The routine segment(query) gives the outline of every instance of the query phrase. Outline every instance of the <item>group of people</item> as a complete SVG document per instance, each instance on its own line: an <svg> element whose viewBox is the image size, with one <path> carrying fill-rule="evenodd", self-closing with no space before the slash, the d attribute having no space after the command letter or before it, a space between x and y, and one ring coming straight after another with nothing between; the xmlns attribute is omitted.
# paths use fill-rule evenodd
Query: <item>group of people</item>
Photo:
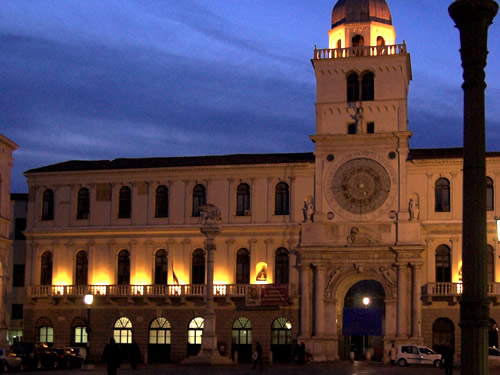
<svg viewBox="0 0 500 375"><path fill-rule="evenodd" d="M116 375L117 371L120 366L124 356L122 350L113 337L111 337L108 344L105 346L102 357L103 362L107 365L107 371L108 375ZM129 358L129 362L133 370L137 370L137 364L140 362L141 356L139 347L137 343L133 342L130 348Z"/></svg>

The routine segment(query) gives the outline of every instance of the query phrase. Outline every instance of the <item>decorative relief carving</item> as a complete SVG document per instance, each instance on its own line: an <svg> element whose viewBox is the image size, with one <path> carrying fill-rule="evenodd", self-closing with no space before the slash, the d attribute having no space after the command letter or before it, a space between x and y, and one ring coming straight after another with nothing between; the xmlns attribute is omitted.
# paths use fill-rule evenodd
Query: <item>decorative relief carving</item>
<svg viewBox="0 0 500 375"><path fill-rule="evenodd" d="M352 227L350 230L349 236L347 236L347 245L356 245L375 244L379 244L379 242L365 230L358 227Z"/></svg>

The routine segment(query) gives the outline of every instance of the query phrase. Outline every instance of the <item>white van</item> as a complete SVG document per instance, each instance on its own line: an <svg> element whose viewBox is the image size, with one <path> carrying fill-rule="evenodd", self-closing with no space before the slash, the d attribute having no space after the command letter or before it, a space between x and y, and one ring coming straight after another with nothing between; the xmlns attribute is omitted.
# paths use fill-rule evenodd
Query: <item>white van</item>
<svg viewBox="0 0 500 375"><path fill-rule="evenodd" d="M442 358L442 355L437 353L430 348L421 346L408 344L409 345L400 345L397 350L396 361L399 366L416 365L432 365L436 367L440 367Z"/></svg>

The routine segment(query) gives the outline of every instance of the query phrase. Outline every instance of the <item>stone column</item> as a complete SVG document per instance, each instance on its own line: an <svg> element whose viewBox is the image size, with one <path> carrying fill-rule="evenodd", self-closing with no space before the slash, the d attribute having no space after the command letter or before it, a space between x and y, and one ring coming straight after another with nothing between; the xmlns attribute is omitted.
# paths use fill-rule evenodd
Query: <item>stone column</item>
<svg viewBox="0 0 500 375"><path fill-rule="evenodd" d="M310 292L309 278L311 269L309 265L302 265L302 263L299 267L300 277L300 337L305 338L311 338L310 301Z"/></svg>
<svg viewBox="0 0 500 375"><path fill-rule="evenodd" d="M420 339L421 337L422 305L421 307L421 264L412 264L412 311L411 315L412 327L412 339Z"/></svg>
<svg viewBox="0 0 500 375"><path fill-rule="evenodd" d="M201 232L206 236L205 247L207 255L207 273L206 296L206 305L204 317L204 327L202 339L202 345L201 349L205 354L209 354L211 355L217 353L216 319L214 307L214 293L213 289L214 271L214 253L216 249L215 240L215 236L220 233L218 226L213 228L209 227L202 227Z"/></svg>
<svg viewBox="0 0 500 375"><path fill-rule="evenodd" d="M460 49L463 71L464 111L463 192L463 245L462 249L463 271L463 293L460 303L460 325L462 330L461 343L461 353L468 353L461 356L461 374L488 374L488 337L489 313L486 242L486 188L485 131L485 104L484 91L486 87L484 69L486 65L488 29L498 10L498 4L492 0L456 0L449 8L449 13L460 32L461 49Z"/></svg>
<svg viewBox="0 0 500 375"><path fill-rule="evenodd" d="M325 265L317 265L315 271L315 315L314 319L315 327L315 337L320 338L324 337L325 331L325 306L324 302L325 280Z"/></svg>
<svg viewBox="0 0 500 375"><path fill-rule="evenodd" d="M398 299L397 306L397 335L398 339L403 340L408 338L408 307L410 303L408 292L408 268L407 264L400 263L397 264L398 276L398 288L397 295Z"/></svg>

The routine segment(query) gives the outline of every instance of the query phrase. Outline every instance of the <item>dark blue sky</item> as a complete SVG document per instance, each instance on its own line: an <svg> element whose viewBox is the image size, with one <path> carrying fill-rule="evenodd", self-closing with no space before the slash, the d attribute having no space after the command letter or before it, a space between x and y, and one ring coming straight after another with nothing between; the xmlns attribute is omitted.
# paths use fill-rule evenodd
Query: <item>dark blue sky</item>
<svg viewBox="0 0 500 375"><path fill-rule="evenodd" d="M0 132L21 146L15 153L12 192L27 192L23 173L28 169L72 159L112 159L120 157L170 156L239 153L299 152L313 151L313 145L308 136L314 133L315 79L310 61L315 46L327 48L331 11L336 0L274 0L270 1L238 0L1 0L0 5L0 86L2 90L0 97ZM405 39L412 59L413 79L410 88L410 129L415 133L410 143L413 148L462 146L462 101L459 35L447 13L447 8L451 1L435 0L404 1L388 0L399 44ZM490 28L487 80L487 133L489 150L500 150L500 15Z"/></svg>

